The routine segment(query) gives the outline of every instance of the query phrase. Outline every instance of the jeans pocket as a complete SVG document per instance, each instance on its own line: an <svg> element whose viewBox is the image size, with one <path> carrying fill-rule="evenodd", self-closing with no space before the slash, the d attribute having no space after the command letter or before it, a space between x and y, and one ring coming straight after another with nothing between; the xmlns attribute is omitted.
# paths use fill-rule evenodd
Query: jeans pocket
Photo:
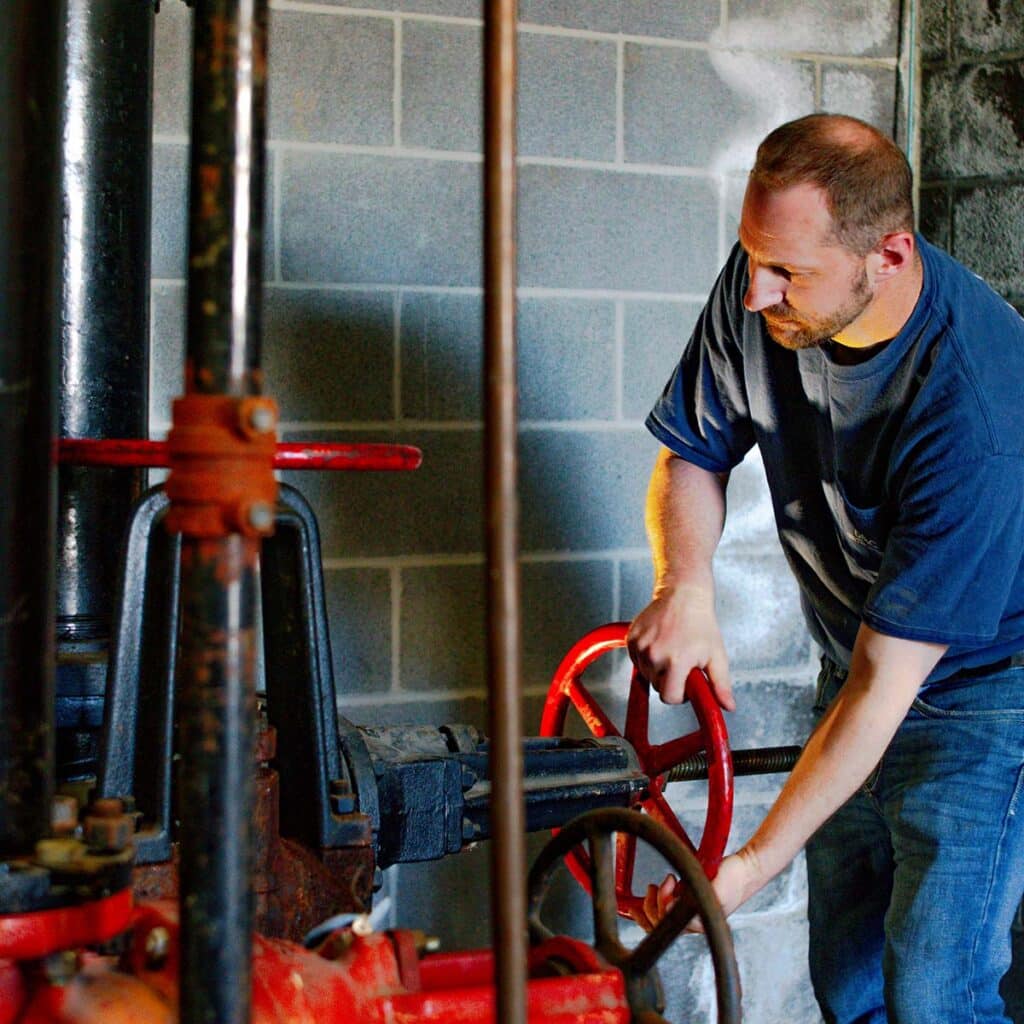
<svg viewBox="0 0 1024 1024"><path fill-rule="evenodd" d="M961 721L967 723L1002 722L1018 722L1024 725L1024 667L1018 666L997 672L990 676L982 676L946 683L940 682L922 691L912 704L912 711L924 717L939 720Z"/></svg>

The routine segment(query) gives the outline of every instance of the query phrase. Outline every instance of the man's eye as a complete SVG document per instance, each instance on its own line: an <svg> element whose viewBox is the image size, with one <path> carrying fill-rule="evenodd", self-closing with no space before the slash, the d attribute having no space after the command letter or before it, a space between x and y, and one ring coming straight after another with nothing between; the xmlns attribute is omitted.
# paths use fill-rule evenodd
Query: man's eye
<svg viewBox="0 0 1024 1024"><path fill-rule="evenodd" d="M787 280L792 280L793 274L784 267L774 266L771 269L773 273Z"/></svg>

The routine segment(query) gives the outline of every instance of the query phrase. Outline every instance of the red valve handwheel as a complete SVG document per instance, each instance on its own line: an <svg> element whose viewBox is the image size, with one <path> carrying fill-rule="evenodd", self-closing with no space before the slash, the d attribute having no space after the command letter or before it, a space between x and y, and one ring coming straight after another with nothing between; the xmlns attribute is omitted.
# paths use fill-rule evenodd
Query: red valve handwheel
<svg viewBox="0 0 1024 1024"><path fill-rule="evenodd" d="M579 640L563 659L552 680L541 719L540 736L564 736L566 717L570 705L574 706L593 736L621 736L631 744L651 784L639 807L671 830L694 852L709 878L715 877L725 849L731 824L733 801L733 774L726 727L720 708L703 673L695 668L687 679L686 696L695 713L700 728L663 744L651 744L648 738L650 688L647 680L634 669L628 698L625 727L621 732L582 683L582 674L601 654L625 646L629 623L621 622L600 626ZM675 765L703 750L708 760L708 805L700 844L695 848L664 796L664 774ZM636 837L619 834L617 840L615 891L620 915L628 917L641 906L643 897L632 893ZM590 866L585 853L579 849L565 859L576 881L590 892Z"/></svg>

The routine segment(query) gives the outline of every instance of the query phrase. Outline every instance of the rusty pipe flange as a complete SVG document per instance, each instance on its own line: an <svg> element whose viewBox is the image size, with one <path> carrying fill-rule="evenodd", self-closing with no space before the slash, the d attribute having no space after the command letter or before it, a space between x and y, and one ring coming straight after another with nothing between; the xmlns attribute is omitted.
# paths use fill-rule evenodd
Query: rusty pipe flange
<svg viewBox="0 0 1024 1024"><path fill-rule="evenodd" d="M197 538L218 538L237 533L252 537L268 536L274 530L277 483L272 473L276 442L277 406L269 399L252 396L242 397L190 394L173 401L173 425L168 438L171 472L165 486L171 505L165 520L168 530Z"/></svg>

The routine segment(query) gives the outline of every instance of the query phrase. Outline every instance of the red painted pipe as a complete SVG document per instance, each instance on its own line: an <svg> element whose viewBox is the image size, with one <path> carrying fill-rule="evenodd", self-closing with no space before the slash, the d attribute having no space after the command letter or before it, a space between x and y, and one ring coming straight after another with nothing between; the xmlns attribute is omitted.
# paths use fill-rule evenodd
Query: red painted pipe
<svg viewBox="0 0 1024 1024"><path fill-rule="evenodd" d="M364 444L309 442L277 443L273 469L292 470L372 470L387 471L416 470L422 462L422 452L414 446L387 444ZM58 444L57 463L96 466L145 467L169 467L168 442L125 439L61 439Z"/></svg>

